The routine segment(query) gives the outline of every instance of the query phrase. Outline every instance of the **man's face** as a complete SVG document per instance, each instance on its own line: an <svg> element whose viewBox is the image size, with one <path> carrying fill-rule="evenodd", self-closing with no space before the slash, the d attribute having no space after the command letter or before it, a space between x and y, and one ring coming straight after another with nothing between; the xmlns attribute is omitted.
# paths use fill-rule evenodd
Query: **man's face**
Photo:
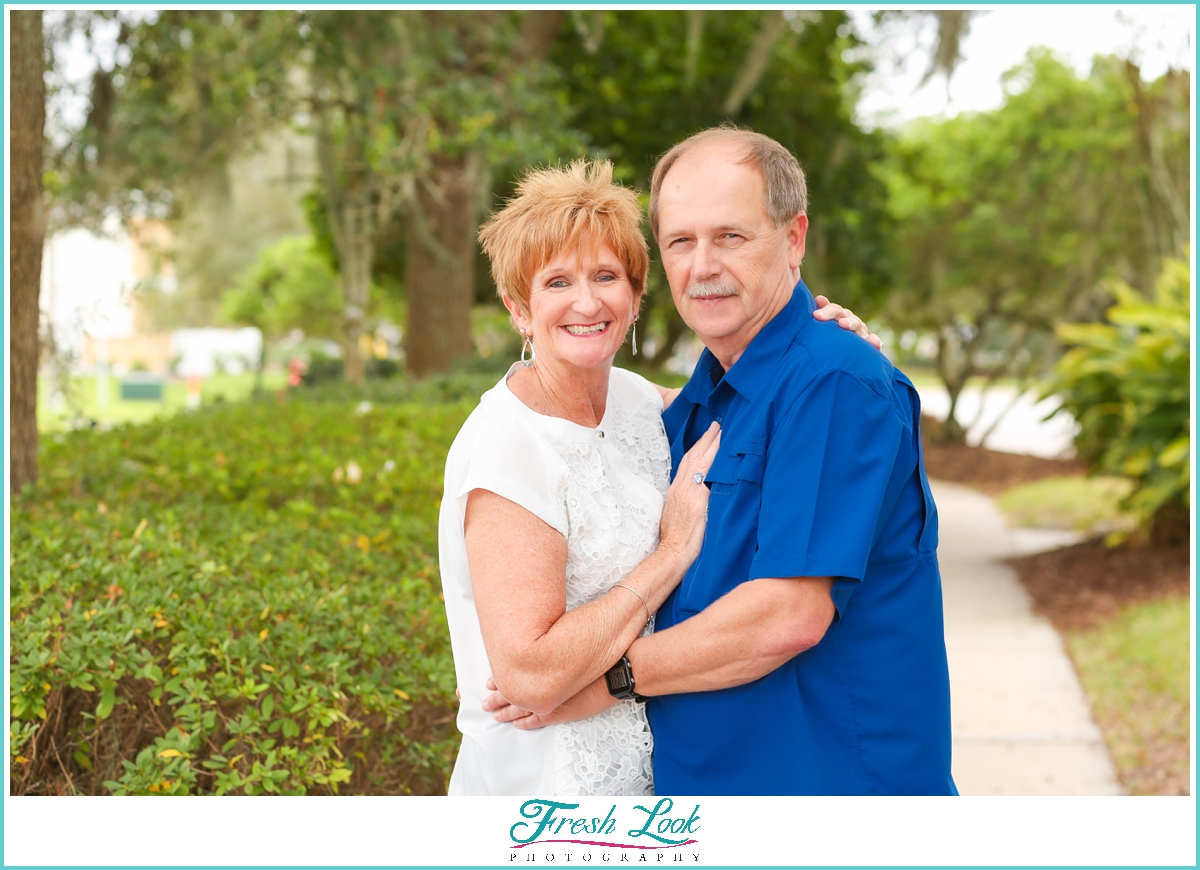
<svg viewBox="0 0 1200 870"><path fill-rule="evenodd" d="M757 334L790 300L803 255L807 218L800 214L783 227L774 227L764 207L764 181L757 166L737 162L743 155L742 149L718 142L693 148L678 159L664 178L659 196L658 241L665 270L677 308L684 320L727 370Z"/></svg>

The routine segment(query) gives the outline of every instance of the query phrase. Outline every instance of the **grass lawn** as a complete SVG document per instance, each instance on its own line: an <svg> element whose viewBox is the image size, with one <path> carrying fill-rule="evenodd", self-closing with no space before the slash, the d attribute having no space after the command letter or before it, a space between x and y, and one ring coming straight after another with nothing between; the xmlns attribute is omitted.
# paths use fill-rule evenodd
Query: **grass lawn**
<svg viewBox="0 0 1200 870"><path fill-rule="evenodd" d="M1012 526L1062 529L1094 534L1132 530L1136 520L1120 510L1119 502L1130 492L1132 483L1124 478L1063 476L1018 485L1004 492L998 499L998 505Z"/></svg>
<svg viewBox="0 0 1200 870"><path fill-rule="evenodd" d="M120 377L110 376L108 380L107 403L101 406L96 376L84 375L72 378L70 389L84 416L101 423L117 424L128 422L142 422L179 413L186 408L187 380L176 378L167 379L163 400L123 401L120 397ZM251 394L254 383L253 372L238 375L218 374L201 379L201 406L221 402L234 402L244 400ZM69 407L51 408L50 391L45 378L39 378L38 425L40 431L54 431L70 428L73 414ZM265 373L264 388L273 391L285 387L287 374L281 371Z"/></svg>
<svg viewBox="0 0 1200 870"><path fill-rule="evenodd" d="M1131 794L1188 794L1189 782L1189 718L1190 684L1189 674L1190 602L1186 596L1175 596L1130 606L1114 617L1092 628L1068 631L1066 641L1092 706L1095 719L1105 735L1121 779Z"/></svg>

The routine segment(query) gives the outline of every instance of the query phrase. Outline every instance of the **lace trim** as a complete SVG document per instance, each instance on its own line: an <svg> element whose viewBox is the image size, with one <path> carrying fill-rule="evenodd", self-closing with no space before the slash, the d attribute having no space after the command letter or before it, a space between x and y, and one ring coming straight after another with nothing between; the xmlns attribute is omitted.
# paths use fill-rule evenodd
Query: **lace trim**
<svg viewBox="0 0 1200 870"><path fill-rule="evenodd" d="M560 492L568 517L566 591L568 610L597 599L624 578L657 547L662 500L669 484L669 449L658 406L649 400L631 409L615 408L605 433L615 452L593 443L560 442L555 445L568 467ZM653 794L651 763L653 744L643 705L629 700L591 719L556 726L556 792L560 794L630 795Z"/></svg>

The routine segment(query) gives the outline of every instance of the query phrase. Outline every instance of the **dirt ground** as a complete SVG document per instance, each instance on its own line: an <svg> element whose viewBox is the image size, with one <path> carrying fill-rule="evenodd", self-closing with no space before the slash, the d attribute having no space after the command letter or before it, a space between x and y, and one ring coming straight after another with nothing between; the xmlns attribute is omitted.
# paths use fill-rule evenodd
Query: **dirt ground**
<svg viewBox="0 0 1200 870"><path fill-rule="evenodd" d="M1088 628L1116 615L1123 607L1171 595L1188 595L1191 558L1188 544L1156 547L1124 545L1109 549L1099 537L1070 547L1008 560L1032 598L1035 610L1048 618L1060 632ZM969 486L994 496L1016 485L1050 477L1085 474L1085 467L1075 460L1051 460L955 445L925 443L925 465L928 476ZM1188 743L1176 740L1150 740L1145 748L1145 763L1121 772L1122 785L1132 794L1188 794ZM1119 740L1124 736L1105 728L1107 740ZM1148 718L1155 718L1154 711L1145 711Z"/></svg>
<svg viewBox="0 0 1200 870"><path fill-rule="evenodd" d="M1186 545L1167 548L1132 547L1124 545L1114 548L1107 548L1101 539L1093 539L1074 546L1010 560L1010 564L1017 570L1038 611L1046 615L1059 630L1086 628L1114 615L1126 606L1170 595L1186 595L1189 591L1190 551Z"/></svg>

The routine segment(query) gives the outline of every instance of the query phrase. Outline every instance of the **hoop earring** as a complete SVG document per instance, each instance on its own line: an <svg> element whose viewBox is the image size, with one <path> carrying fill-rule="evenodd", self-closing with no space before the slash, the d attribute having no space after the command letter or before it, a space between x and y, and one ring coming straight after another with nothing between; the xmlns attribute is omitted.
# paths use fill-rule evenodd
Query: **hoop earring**
<svg viewBox="0 0 1200 870"><path fill-rule="evenodd" d="M632 355L635 356L638 354L636 340L636 325L639 318L635 316L633 324L631 341L632 345Z"/></svg>
<svg viewBox="0 0 1200 870"><path fill-rule="evenodd" d="M532 367L536 361L536 351L532 343L530 335L525 334L525 338L521 354L521 361L525 368ZM527 350L529 354L529 360L526 359Z"/></svg>

